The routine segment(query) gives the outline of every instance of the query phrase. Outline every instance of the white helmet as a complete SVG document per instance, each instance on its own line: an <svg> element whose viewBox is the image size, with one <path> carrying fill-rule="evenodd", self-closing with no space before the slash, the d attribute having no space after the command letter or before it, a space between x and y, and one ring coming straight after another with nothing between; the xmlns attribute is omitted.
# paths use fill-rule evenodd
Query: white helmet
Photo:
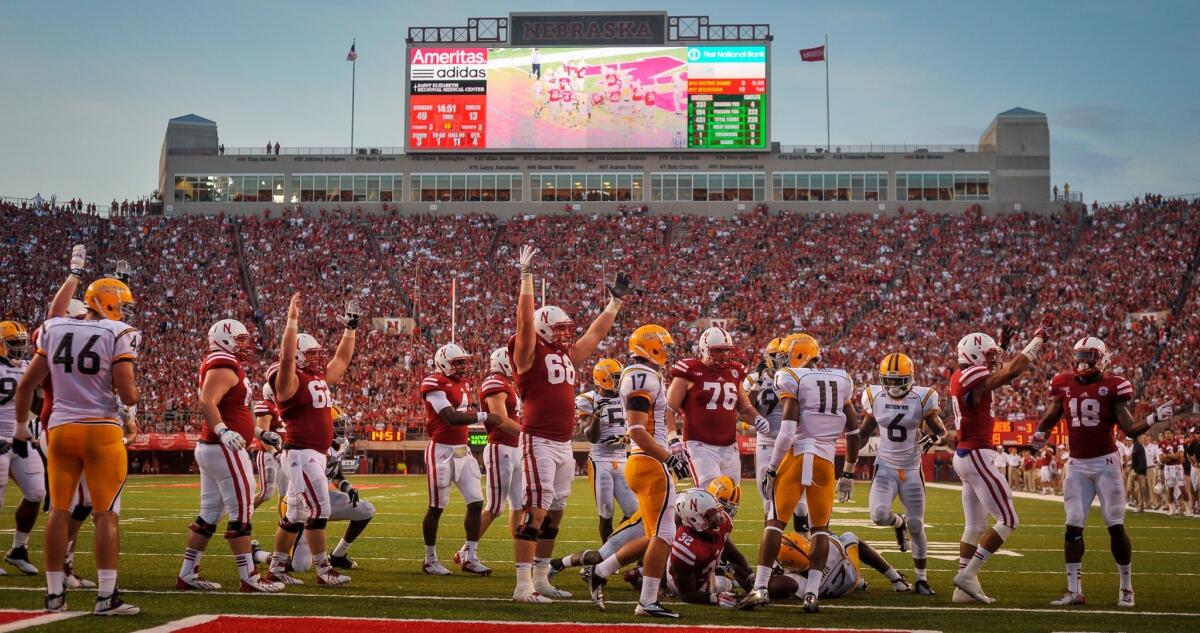
<svg viewBox="0 0 1200 633"><path fill-rule="evenodd" d="M1096 337L1087 336L1076 342L1073 348L1074 354L1073 366L1078 374L1090 374L1093 370L1097 373L1102 373L1108 365L1111 357L1104 342Z"/></svg>
<svg viewBox="0 0 1200 633"><path fill-rule="evenodd" d="M713 326L707 329L700 336L698 345L701 361L706 365L716 368L720 368L726 365L729 361L728 357L717 360L713 358L712 351L728 350L732 352L735 348L731 335L722 328Z"/></svg>
<svg viewBox="0 0 1200 633"><path fill-rule="evenodd" d="M81 301L77 299L70 299L67 310L67 316L71 318L80 318L86 315L87 309L85 304Z"/></svg>
<svg viewBox="0 0 1200 633"><path fill-rule="evenodd" d="M275 398L273 388L267 383L262 384L262 392L264 400L272 401L273 402Z"/></svg>
<svg viewBox="0 0 1200 633"><path fill-rule="evenodd" d="M720 502L710 493L702 489L694 488L686 491L677 497L675 505L675 513L684 525L698 531L706 531L717 526L719 519L719 513L724 511Z"/></svg>
<svg viewBox="0 0 1200 633"><path fill-rule="evenodd" d="M253 339L244 324L234 319L224 319L214 323L209 329L207 335L209 349L222 351L240 358L248 358L255 352Z"/></svg>
<svg viewBox="0 0 1200 633"><path fill-rule="evenodd" d="M295 357L295 361L297 368L303 368L309 365L308 353L317 353L317 357L313 363L324 366L325 362L325 352L316 338L307 333L299 333L297 337L297 344Z"/></svg>
<svg viewBox="0 0 1200 633"><path fill-rule="evenodd" d="M964 336L957 344L958 363L972 366L986 366L990 368L999 364L1000 349L993 338L989 335L977 332Z"/></svg>
<svg viewBox="0 0 1200 633"><path fill-rule="evenodd" d="M503 347L495 349L490 355L489 364L489 371L493 373L499 373L511 377L513 373L509 354L506 348Z"/></svg>
<svg viewBox="0 0 1200 633"><path fill-rule="evenodd" d="M537 334L545 343L553 345L557 344L565 347L569 345L573 332L572 328L573 322L561 308L547 305L537 309L534 314L535 329ZM557 328L564 326L568 326L556 332Z"/></svg>
<svg viewBox="0 0 1200 633"><path fill-rule="evenodd" d="M456 361L470 361L470 355L460 346L454 343L449 343L439 348L436 352L434 358L435 365L440 372L447 376L461 375L466 369L465 364L455 367Z"/></svg>

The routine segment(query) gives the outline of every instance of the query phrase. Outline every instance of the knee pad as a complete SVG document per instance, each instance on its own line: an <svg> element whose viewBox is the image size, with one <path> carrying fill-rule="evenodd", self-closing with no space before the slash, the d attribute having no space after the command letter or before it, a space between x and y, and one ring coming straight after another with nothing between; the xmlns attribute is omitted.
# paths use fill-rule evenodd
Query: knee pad
<svg viewBox="0 0 1200 633"><path fill-rule="evenodd" d="M553 522L549 514L544 517L539 530L544 531L552 527Z"/></svg>
<svg viewBox="0 0 1200 633"><path fill-rule="evenodd" d="M211 538L215 533L217 525L206 522L199 515L189 527L192 532L199 534L207 538Z"/></svg>
<svg viewBox="0 0 1200 633"><path fill-rule="evenodd" d="M1004 540L1007 540L1015 530L1015 526L1010 526L1003 523L998 523L993 526L993 530Z"/></svg>
<svg viewBox="0 0 1200 633"><path fill-rule="evenodd" d="M288 533L297 534L303 529L304 525L302 522L289 522L285 518L280 520L278 527Z"/></svg>
<svg viewBox="0 0 1200 633"><path fill-rule="evenodd" d="M1107 527L1108 532L1112 536L1120 536L1124 534L1124 524L1116 524Z"/></svg>
<svg viewBox="0 0 1200 633"><path fill-rule="evenodd" d="M1072 526L1068 525L1065 530L1064 537L1065 541L1070 542L1083 542L1084 531L1082 527Z"/></svg>
<svg viewBox="0 0 1200 633"><path fill-rule="evenodd" d="M960 541L969 545L977 545L984 532L982 527L977 528L969 525L964 528Z"/></svg>
<svg viewBox="0 0 1200 633"><path fill-rule="evenodd" d="M870 513L872 521L877 525L884 526L890 526L892 523L892 517L893 513L890 507L884 506L872 507Z"/></svg>
<svg viewBox="0 0 1200 633"><path fill-rule="evenodd" d="M541 531L539 527L533 525L533 519L532 514L527 513L522 522L514 533L514 538L526 541L537 541Z"/></svg>
<svg viewBox="0 0 1200 633"><path fill-rule="evenodd" d="M923 533L924 528L923 519L918 517L909 517L906 519L907 523L907 528L911 536L912 535L919 535Z"/></svg>
<svg viewBox="0 0 1200 633"><path fill-rule="evenodd" d="M89 505L78 505L73 508L71 515L72 519L81 522L87 519L88 516L92 513L93 507Z"/></svg>
<svg viewBox="0 0 1200 633"><path fill-rule="evenodd" d="M552 540L556 539L559 533L559 528L545 527L540 531L539 540Z"/></svg>
<svg viewBox="0 0 1200 633"><path fill-rule="evenodd" d="M311 518L306 521L305 526L306 529L315 530L325 530L328 520L327 518Z"/></svg>
<svg viewBox="0 0 1200 633"><path fill-rule="evenodd" d="M252 527L250 522L234 521L229 521L227 525L227 529L224 535L226 539L231 539L248 536L252 535Z"/></svg>
<svg viewBox="0 0 1200 633"><path fill-rule="evenodd" d="M370 522L373 517L359 520L353 520L348 523L353 526L365 528Z"/></svg>

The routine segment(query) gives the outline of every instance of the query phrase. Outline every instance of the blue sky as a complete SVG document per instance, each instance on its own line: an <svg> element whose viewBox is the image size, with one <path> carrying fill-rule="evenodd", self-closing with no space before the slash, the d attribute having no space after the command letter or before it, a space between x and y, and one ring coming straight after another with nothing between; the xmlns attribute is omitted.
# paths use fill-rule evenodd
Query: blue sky
<svg viewBox="0 0 1200 633"><path fill-rule="evenodd" d="M269 140L292 146L348 146L350 65L343 59L353 37L358 39L357 144L400 147L403 141L403 40L408 26L465 24L466 18L518 11L660 8L676 15L709 15L714 23L768 22L773 30L773 139L786 144L818 144L824 141L824 76L820 64L800 64L796 49L817 45L829 33L834 143L974 143L995 114L1018 105L1049 114L1055 183L1069 182L1088 199L1116 200L1147 192L1200 193L1200 70L1199 2L936 1L892 2L709 1L599 4L566 0L509 3L444 0L437 2L178 2L174 1L68 2L0 1L0 196L30 196L37 192L97 201L135 196L153 190L166 120L192 112L216 121L226 146L261 146Z"/></svg>

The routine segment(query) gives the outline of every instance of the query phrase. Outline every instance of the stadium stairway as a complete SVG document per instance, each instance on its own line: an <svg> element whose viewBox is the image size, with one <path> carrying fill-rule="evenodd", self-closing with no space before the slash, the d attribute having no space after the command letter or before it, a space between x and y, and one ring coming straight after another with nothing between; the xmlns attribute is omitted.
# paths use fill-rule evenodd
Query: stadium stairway
<svg viewBox="0 0 1200 633"><path fill-rule="evenodd" d="M389 282L397 291L404 308L408 313L413 315L417 331L422 333L424 338L429 341L429 333L422 329L413 308L413 299L407 291L405 286L397 276L395 266L387 265L386 272ZM363 226L363 234L367 236L375 257L375 261L384 262L389 260L379 243L379 237L371 227L365 216L360 216L359 221Z"/></svg>
<svg viewBox="0 0 1200 633"><path fill-rule="evenodd" d="M268 341L274 340L273 333L268 333L266 326L260 317L263 313L261 309L258 293L249 270L244 253L244 245L240 220L232 217L229 228L232 235L234 244L234 251L238 264L240 281L255 315L256 327L259 333L260 343L265 348L269 347Z"/></svg>

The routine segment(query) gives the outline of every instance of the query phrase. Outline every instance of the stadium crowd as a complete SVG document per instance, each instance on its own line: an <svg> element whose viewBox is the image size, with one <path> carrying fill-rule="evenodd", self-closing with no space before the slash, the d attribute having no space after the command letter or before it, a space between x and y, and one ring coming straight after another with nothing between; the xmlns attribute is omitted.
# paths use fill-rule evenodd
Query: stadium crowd
<svg viewBox="0 0 1200 633"><path fill-rule="evenodd" d="M1200 202L1149 196L1130 203L1048 215L1021 213L986 216L974 207L957 216L911 210L897 215L765 213L765 208L729 217L646 215L528 215L502 221L490 215L414 215L300 208L248 217L99 217L74 204L52 209L5 203L0 207L12 227L0 252L0 279L21 290L0 297L4 316L36 325L62 276L57 264L76 242L87 245L98 273L114 271L120 260L129 262L138 311L132 322L144 331L142 424L147 430L174 431L193 428L196 403L195 373L207 325L224 316L239 318L263 337L262 371L269 365L290 292L304 290L312 333L330 345L337 330L334 315L351 295L375 324L367 331L341 397L361 427L418 435L424 430L416 384L431 367L433 350L452 337L478 357L477 370L513 329L515 292L509 271L521 244L536 243L549 263L537 290L584 324L605 305L604 281L617 270L629 270L644 293L628 308L599 352L619 356L630 328L654 320L675 333L679 353L689 353L706 317L721 319L740 343L744 362L753 363L767 340L784 333L804 329L823 341L830 364L846 365L859 385L873 379L880 356L900 348L916 361L919 381L945 390L954 367L953 344L969 330L993 331L1017 345L1023 326L1053 311L1068 330L1040 369L998 399L997 414L1015 419L1040 417L1046 405L1043 386L1055 371L1069 366L1070 340L1089 334L1103 338L1114 353L1113 368L1141 388L1140 407L1171 399L1183 431L1200 419L1200 382L1194 369L1200 362L1200 293L1193 287L1200 246Z"/></svg>

